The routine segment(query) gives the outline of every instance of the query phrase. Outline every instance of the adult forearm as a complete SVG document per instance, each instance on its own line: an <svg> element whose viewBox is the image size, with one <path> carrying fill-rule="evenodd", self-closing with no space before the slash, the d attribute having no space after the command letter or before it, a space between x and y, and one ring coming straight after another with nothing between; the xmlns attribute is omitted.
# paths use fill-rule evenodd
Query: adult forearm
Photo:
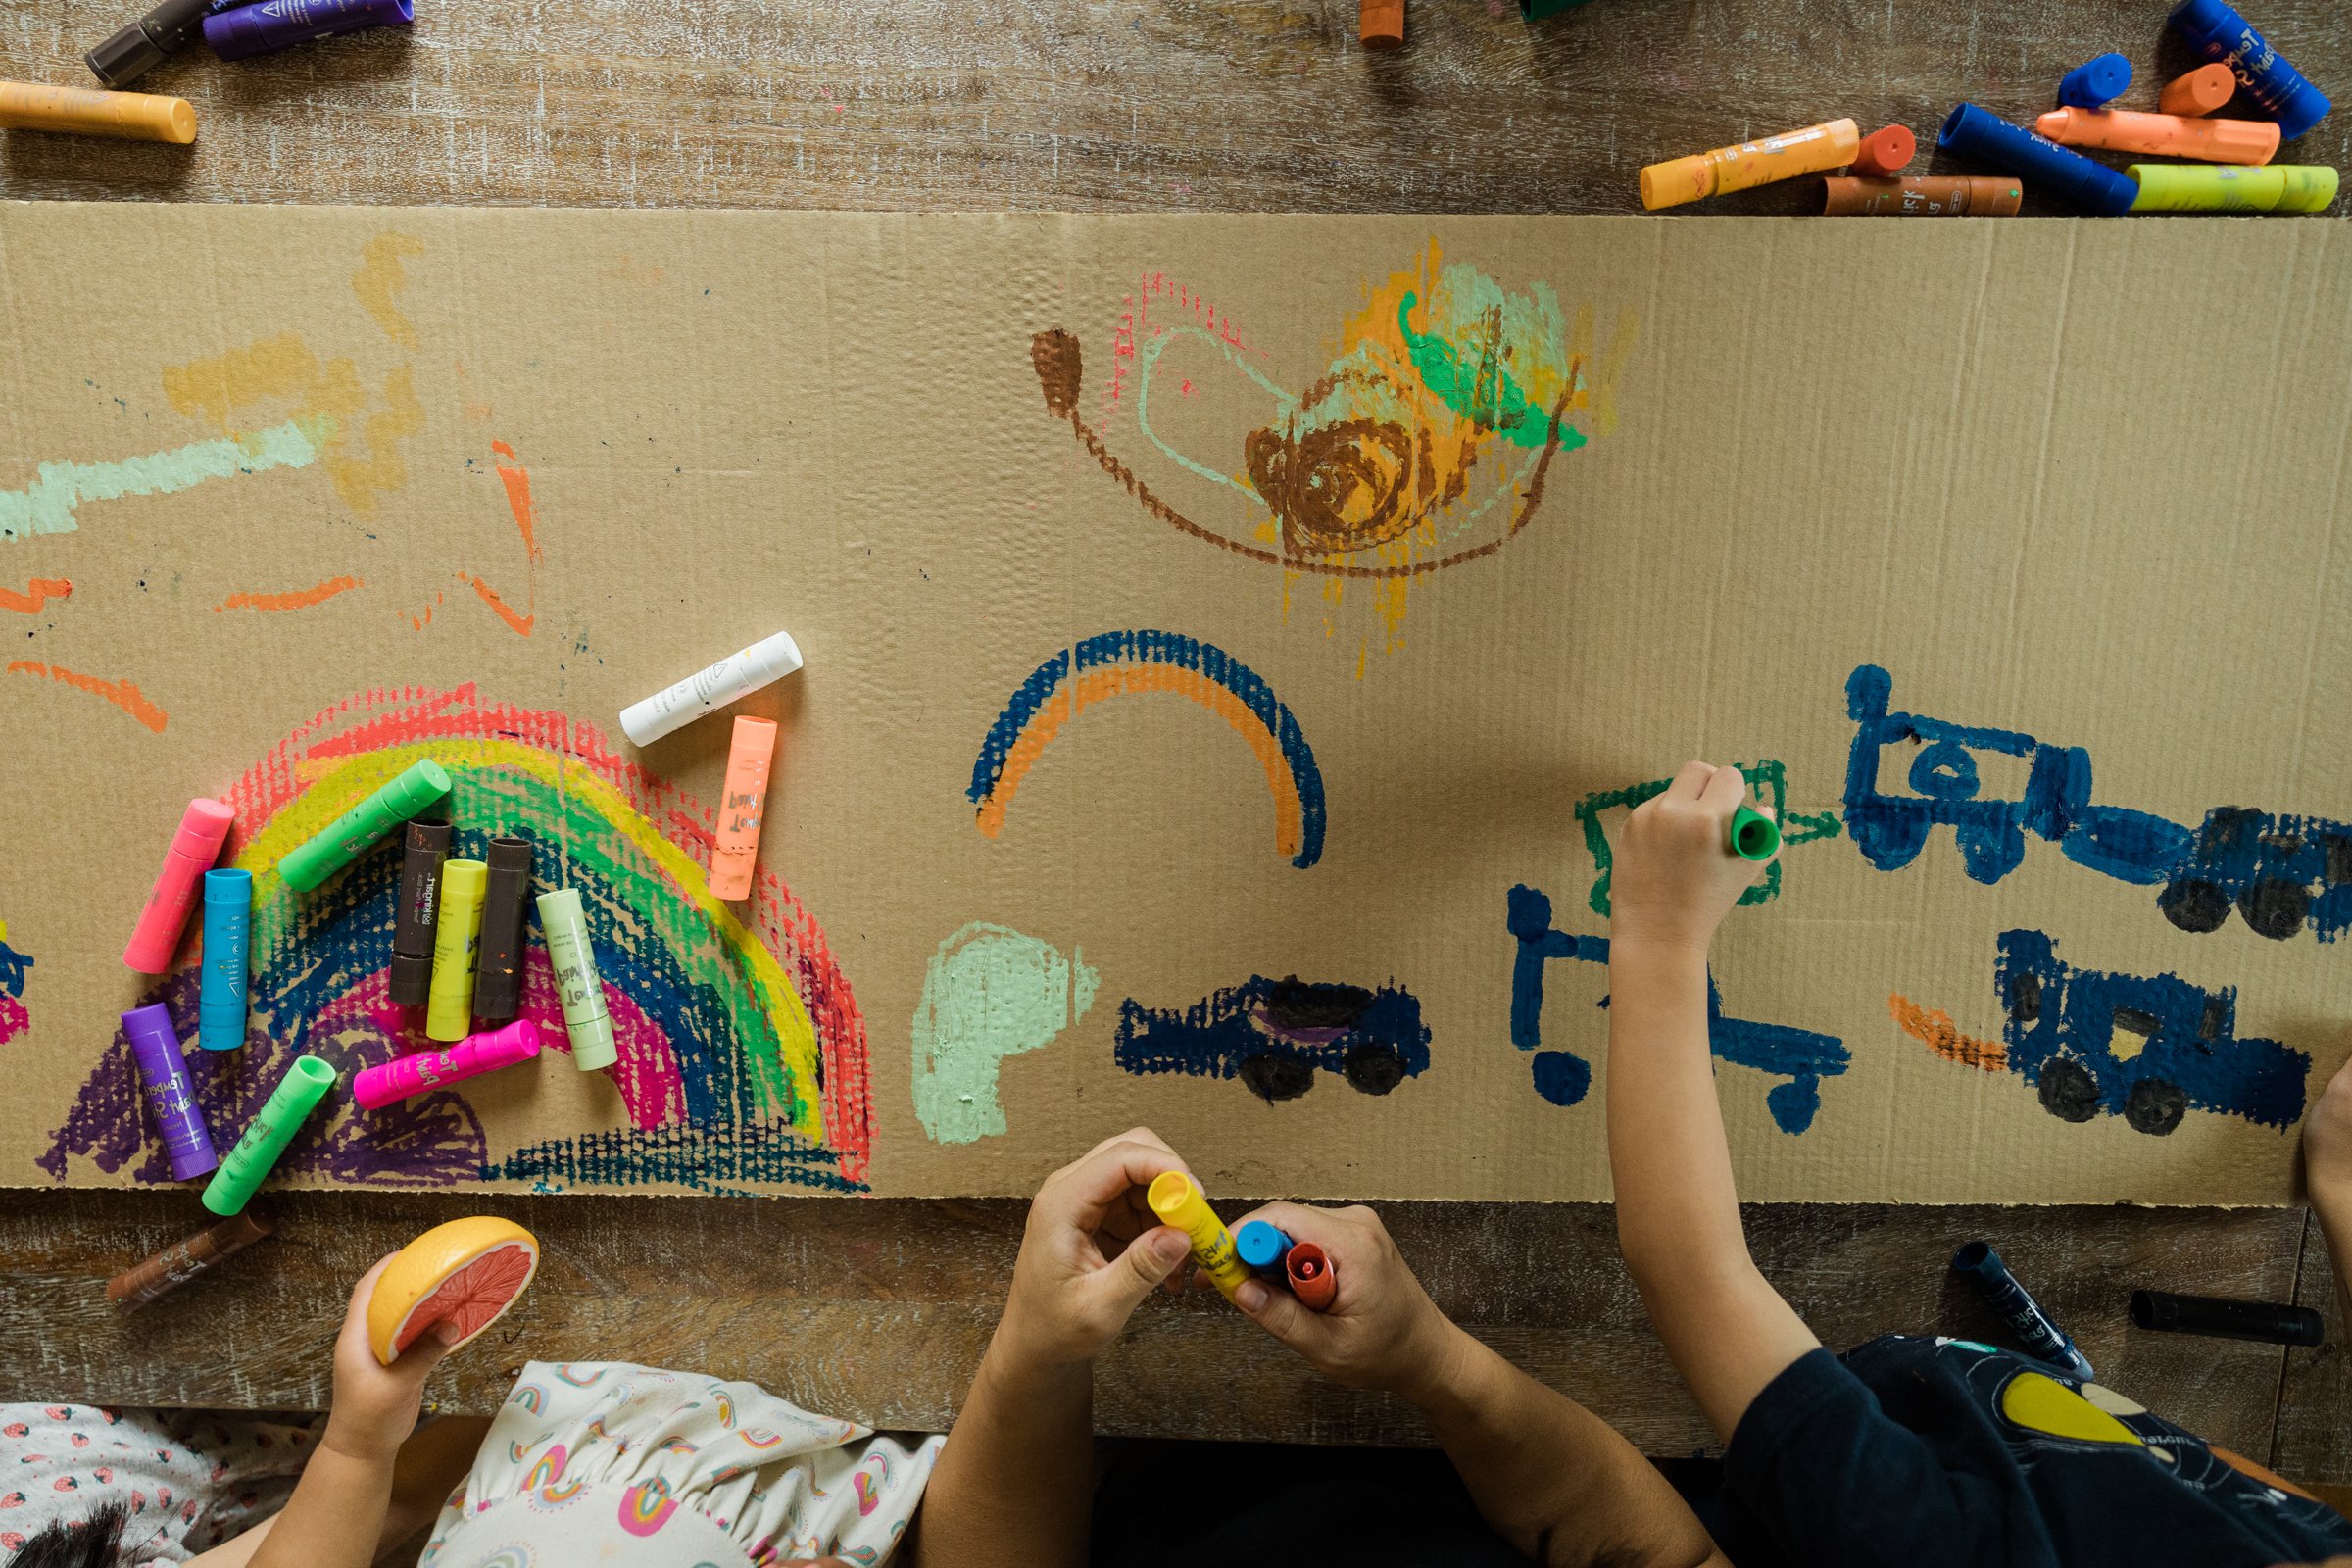
<svg viewBox="0 0 2352 1568"><path fill-rule="evenodd" d="M1583 1568L1603 1562L1617 1568L1689 1568L1721 1560L1697 1519L1655 1469L1617 1433L1575 1401L1532 1380L1469 1335L1452 1328L1445 1349L1403 1393L1423 1414L1489 1524L1518 1550L1549 1568Z"/></svg>
<svg viewBox="0 0 2352 1568"><path fill-rule="evenodd" d="M1707 1040L1707 957L1703 949L1620 938L1611 947L1607 1122L1621 1248L1646 1297L1670 1278L1721 1276L1748 1262Z"/></svg>
<svg viewBox="0 0 2352 1568"><path fill-rule="evenodd" d="M250 1559L252 1568L369 1568L378 1549L394 1480L394 1458L388 1454L379 1459L353 1455L323 1443L312 1455L287 1503Z"/></svg>
<svg viewBox="0 0 2352 1568"><path fill-rule="evenodd" d="M2310 1205L2320 1225L2332 1269L2338 1333L2352 1320L2352 1273L2346 1273L2352 1266L2352 1184L2341 1184L2331 1181L2313 1181L2309 1195Z"/></svg>
<svg viewBox="0 0 2352 1568"><path fill-rule="evenodd" d="M912 1543L914 1568L1082 1568L1087 1561L1093 1475L1090 1361L1050 1367L1029 1362L999 1334L986 1355L926 1490Z"/></svg>

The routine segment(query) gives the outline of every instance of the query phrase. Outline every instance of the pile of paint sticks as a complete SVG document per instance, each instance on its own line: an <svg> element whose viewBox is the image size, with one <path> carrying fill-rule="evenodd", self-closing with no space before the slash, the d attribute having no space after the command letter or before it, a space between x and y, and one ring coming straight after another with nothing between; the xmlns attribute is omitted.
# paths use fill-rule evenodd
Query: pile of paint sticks
<svg viewBox="0 0 2352 1568"><path fill-rule="evenodd" d="M450 858L453 824L425 816L449 799L454 779L436 760L418 759L275 864L277 875L297 894L312 893L400 829L404 850L386 987L391 1004L423 1010L424 1036L447 1049L413 1053L357 1071L351 1098L368 1112L453 1083L533 1060L541 1052L540 1027L523 1010L526 903L533 883L534 840L516 831L489 837L484 859ZM174 1182L210 1175L201 1202L221 1221L109 1281L109 1298L129 1309L148 1303L275 1229L267 1217L245 1213L250 1200L341 1075L328 1060L298 1054L225 1156L218 1155L169 1005L157 1001L121 1014L122 1030ZM249 868L216 866L236 816L229 803L204 796L189 802L122 959L130 970L155 977L170 972L201 891L203 909L197 1045L210 1052L235 1051L247 1044L255 876ZM579 891L566 886L535 897L574 1067L584 1073L613 1066L618 1050ZM706 881L714 899L739 902L751 896L779 724L746 714L735 718L721 812ZM802 666L798 645L779 632L622 710L622 729L641 747Z"/></svg>
<svg viewBox="0 0 2352 1568"><path fill-rule="evenodd" d="M2028 129L1967 102L1955 107L1936 135L1941 151L2007 171L2009 176L1904 174L1917 150L1914 133L1896 123L1863 138L1851 118L1647 167L1640 173L1642 205L1652 211L1725 192L1844 168L1847 174L1825 179L1828 216L2013 216L2019 212L2027 183L2068 205L2102 217L2153 212L2320 214L2337 197L2339 172L2325 166L2272 164L2281 144L2305 134L2328 113L2331 103L2225 0L2182 0L2168 23L2207 63L2165 85L2155 113L2109 108L2132 84L2133 70L2123 54L2106 53L2065 74L2054 108ZM2197 160L2193 163L2133 164L2121 172L2070 150L2077 147ZM2260 121L2220 115L2240 92L2271 117Z"/></svg>
<svg viewBox="0 0 2352 1568"><path fill-rule="evenodd" d="M414 22L414 0L168 0L85 53L85 62L106 90L0 81L0 126L186 144L196 139L197 122L193 108L185 99L121 90L200 37L219 60L231 62L278 52L322 37Z"/></svg>

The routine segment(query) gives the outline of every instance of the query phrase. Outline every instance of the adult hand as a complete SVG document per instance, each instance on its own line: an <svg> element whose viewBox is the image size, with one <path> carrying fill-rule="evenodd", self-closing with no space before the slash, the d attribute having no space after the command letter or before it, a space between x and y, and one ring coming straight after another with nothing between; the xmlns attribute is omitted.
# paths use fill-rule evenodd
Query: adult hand
<svg viewBox="0 0 2352 1568"><path fill-rule="evenodd" d="M1286 1233L1294 1243L1313 1243L1325 1251L1337 1276L1334 1304L1322 1314L1307 1309L1289 1291L1259 1279L1243 1284L1234 1304L1325 1376L1348 1387L1386 1389L1416 1402L1450 1377L1468 1339L1437 1308L1374 1211L1361 1205L1330 1210L1277 1201L1257 1209L1241 1221L1261 1220Z"/></svg>
<svg viewBox="0 0 2352 1568"><path fill-rule="evenodd" d="M1186 1259L1190 1247L1182 1232L1161 1225L1145 1200L1145 1188L1161 1173L1187 1170L1184 1161L1152 1130L1139 1128L1105 1141L1045 1181L1031 1206L998 1344L1023 1366L1055 1367L1089 1360L1116 1337L1137 1305Z"/></svg>
<svg viewBox="0 0 2352 1568"><path fill-rule="evenodd" d="M1610 882L1612 941L1640 941L1705 949L1719 924L1744 891L1763 874L1764 864L1735 856L1728 848L1729 824L1745 796L1745 780L1738 768L1693 761L1684 765L1665 792L1637 807L1616 837Z"/></svg>
<svg viewBox="0 0 2352 1568"><path fill-rule="evenodd" d="M375 1283L394 1254L386 1254L356 1285L334 1348L332 1404L320 1446L366 1463L389 1465L417 1423L423 1384L462 1331L448 1321L436 1324L387 1368L376 1360L368 1332L368 1307Z"/></svg>

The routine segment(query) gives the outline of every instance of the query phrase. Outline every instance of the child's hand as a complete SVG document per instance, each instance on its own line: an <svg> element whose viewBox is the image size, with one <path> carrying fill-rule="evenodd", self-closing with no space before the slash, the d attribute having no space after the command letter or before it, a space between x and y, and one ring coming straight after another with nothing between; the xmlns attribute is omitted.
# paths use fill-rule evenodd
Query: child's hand
<svg viewBox="0 0 2352 1568"><path fill-rule="evenodd" d="M1103 1143L1048 1178L1032 1203L998 1344L1024 1367L1056 1367L1089 1360L1116 1337L1135 1308L1186 1259L1190 1248L1182 1232L1160 1224L1145 1200L1145 1189L1160 1173L1188 1170L1184 1162L1151 1130L1140 1128Z"/></svg>
<svg viewBox="0 0 2352 1568"><path fill-rule="evenodd" d="M1336 1275L1336 1297L1328 1312L1313 1313L1285 1289L1257 1279L1244 1284L1236 1296L1237 1307L1320 1372L1344 1386L1388 1390L1414 1400L1418 1392L1446 1380L1459 1330L1439 1310L1405 1261L1378 1216L1369 1208L1317 1209L1277 1201L1259 1208L1239 1223L1260 1219L1286 1233L1294 1243L1310 1242L1325 1250Z"/></svg>
<svg viewBox="0 0 2352 1568"><path fill-rule="evenodd" d="M1738 767L1686 763L1665 792L1636 808L1616 838L1610 886L1612 942L1631 940L1705 949L1722 919L1763 872L1764 864L1740 858L1728 848L1729 824L1745 796L1745 782Z"/></svg>
<svg viewBox="0 0 2352 1568"><path fill-rule="evenodd" d="M389 1465L418 1421L422 1385L460 1332L452 1323L437 1324L388 1367L378 1362L369 1344L367 1319L368 1301L376 1281L394 1254L386 1254L356 1284L334 1352L332 1403L321 1446L364 1463Z"/></svg>
<svg viewBox="0 0 2352 1568"><path fill-rule="evenodd" d="M2352 1199L2352 1060L2335 1072L2312 1106L2304 1124L2302 1141L2307 1190L2316 1205Z"/></svg>

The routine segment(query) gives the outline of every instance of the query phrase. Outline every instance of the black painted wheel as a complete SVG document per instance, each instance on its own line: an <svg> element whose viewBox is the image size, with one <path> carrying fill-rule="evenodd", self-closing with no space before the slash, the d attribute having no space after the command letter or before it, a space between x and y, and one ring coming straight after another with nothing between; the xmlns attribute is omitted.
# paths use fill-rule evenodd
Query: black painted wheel
<svg viewBox="0 0 2352 1568"><path fill-rule="evenodd" d="M2170 883L2158 897L2159 906L2171 922L2180 929L2195 933L2206 933L2218 929L2229 917L2231 902L2220 887L2209 881L2191 879Z"/></svg>
<svg viewBox="0 0 2352 1568"><path fill-rule="evenodd" d="M1342 1073L1350 1087L1363 1094L1383 1096L1395 1089L1405 1078L1404 1063L1400 1053L1391 1046L1366 1043L1354 1046L1347 1053Z"/></svg>
<svg viewBox="0 0 2352 1568"><path fill-rule="evenodd" d="M2307 916L2311 900L2308 891L2301 885L2278 879L2264 879L2250 884L2238 899L2237 906L2248 926L2264 937L2276 940L2286 940L2301 930Z"/></svg>
<svg viewBox="0 0 2352 1568"><path fill-rule="evenodd" d="M1301 1097L1313 1087L1314 1071L1310 1065L1296 1058L1268 1054L1249 1057L1238 1066L1238 1076L1250 1091L1269 1102L1292 1100Z"/></svg>
<svg viewBox="0 0 2352 1568"><path fill-rule="evenodd" d="M2154 1136L2168 1135L2179 1126L2187 1108L2184 1090L2165 1080L2149 1078L2134 1083L2129 1092L2124 1112L2126 1121L2138 1132Z"/></svg>
<svg viewBox="0 0 2352 1568"><path fill-rule="evenodd" d="M2043 1108L2051 1114L2067 1122L2080 1123L2090 1121L2100 1109L2096 1081L2087 1068L2071 1058L2058 1057L2045 1064L2038 1075L2037 1094Z"/></svg>

